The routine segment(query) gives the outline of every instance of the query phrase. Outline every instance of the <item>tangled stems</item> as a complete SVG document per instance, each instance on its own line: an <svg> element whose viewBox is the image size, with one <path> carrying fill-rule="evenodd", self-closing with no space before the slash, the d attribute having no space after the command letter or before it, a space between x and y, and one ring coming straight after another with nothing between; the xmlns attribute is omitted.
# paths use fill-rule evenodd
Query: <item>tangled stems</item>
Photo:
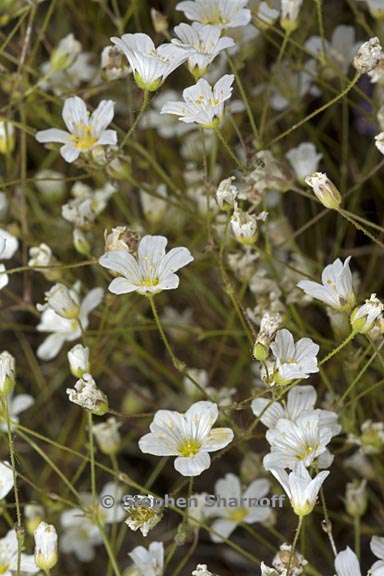
<svg viewBox="0 0 384 576"><path fill-rule="evenodd" d="M18 491L17 482L16 462L14 445L11 426L12 426L9 410L9 404L8 397L3 398L3 405L5 412L7 428L8 442L13 476L14 492L16 511L17 523L17 527L16 531L18 548L17 553L17 576L20 576L21 554L24 538L23 536L23 532L21 516L21 511Z"/></svg>
<svg viewBox="0 0 384 576"><path fill-rule="evenodd" d="M220 128L215 128L215 132L218 138L228 154L236 164L238 168L243 172L246 168L239 160L233 152L224 137Z"/></svg>
<svg viewBox="0 0 384 576"><path fill-rule="evenodd" d="M319 366L323 365L324 364L337 354L351 341L352 341L358 332L354 330L352 330L350 334L343 340L339 346L338 346L333 350L319 362Z"/></svg>
<svg viewBox="0 0 384 576"><path fill-rule="evenodd" d="M287 572L287 576L291 576L292 572L291 568L297 544L300 534L303 522L303 516L299 516L299 520L294 539L292 546L288 563Z"/></svg>
<svg viewBox="0 0 384 576"><path fill-rule="evenodd" d="M88 424L89 444L90 461L91 483L91 490L93 502L95 504L97 499L96 486L95 461L94 441L93 434L93 417L92 412L88 410L87 413Z"/></svg>
<svg viewBox="0 0 384 576"><path fill-rule="evenodd" d="M313 118L327 109L343 98L355 85L358 81L361 75L358 71L354 77L347 85L345 89L338 94L333 98L298 122L268 143L267 147L269 148L272 144L274 144L278 142L293 132Z"/></svg>
<svg viewBox="0 0 384 576"><path fill-rule="evenodd" d="M227 55L227 59L232 71L235 76L236 82L242 99L245 106L250 123L255 140L259 143L259 134L256 125L253 113L247 96L239 74L235 65L228 53Z"/></svg>

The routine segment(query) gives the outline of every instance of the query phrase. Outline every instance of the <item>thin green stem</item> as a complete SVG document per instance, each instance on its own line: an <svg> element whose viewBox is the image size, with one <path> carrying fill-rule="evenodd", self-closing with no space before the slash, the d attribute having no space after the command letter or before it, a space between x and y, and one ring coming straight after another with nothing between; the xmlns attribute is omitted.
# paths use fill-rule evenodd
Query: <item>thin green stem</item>
<svg viewBox="0 0 384 576"><path fill-rule="evenodd" d="M230 65L232 71L235 77L238 88L242 99L245 106L254 137L257 143L259 140L259 134L256 125L253 113L251 108L250 103L241 80L241 78L233 61L227 53L227 59Z"/></svg>
<svg viewBox="0 0 384 576"><path fill-rule="evenodd" d="M148 105L149 101L149 94L150 94L148 90L143 91L143 98L141 107L132 125L127 133L124 137L121 143L120 148L123 148L127 141L132 136L136 129Z"/></svg>
<svg viewBox="0 0 384 576"><path fill-rule="evenodd" d="M228 154L236 164L238 168L242 171L244 171L245 167L239 160L231 149L229 145L226 141L220 129L216 127L215 132L218 138Z"/></svg>
<svg viewBox="0 0 384 576"><path fill-rule="evenodd" d="M91 490L93 502L96 503L97 498L96 485L95 460L95 452L93 432L93 417L92 412L88 410L87 413L88 424L89 446L90 461L91 483Z"/></svg>
<svg viewBox="0 0 384 576"><path fill-rule="evenodd" d="M352 331L345 339L342 343L333 350L319 362L319 366L323 365L340 352L349 342L353 340L357 333L356 331Z"/></svg>
<svg viewBox="0 0 384 576"><path fill-rule="evenodd" d="M303 520L303 516L300 516L299 519L298 524L295 535L290 554L288 563L287 572L287 576L291 576L292 571L291 570L292 564L296 549L302 526Z"/></svg>

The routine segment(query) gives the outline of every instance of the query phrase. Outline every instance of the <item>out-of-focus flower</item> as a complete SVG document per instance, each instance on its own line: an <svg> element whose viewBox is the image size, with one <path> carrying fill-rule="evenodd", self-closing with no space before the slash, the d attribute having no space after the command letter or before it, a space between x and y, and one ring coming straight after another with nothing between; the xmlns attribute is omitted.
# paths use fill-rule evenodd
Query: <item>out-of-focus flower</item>
<svg viewBox="0 0 384 576"><path fill-rule="evenodd" d="M103 73L108 80L115 80L127 77L131 71L129 66L126 64L126 60L123 52L116 46L108 46L103 49L101 56L101 68Z"/></svg>
<svg viewBox="0 0 384 576"><path fill-rule="evenodd" d="M359 446L362 453L368 455L381 453L384 447L384 426L383 422L374 422L371 420L367 420L362 424L360 436L351 435L348 437L348 441Z"/></svg>
<svg viewBox="0 0 384 576"><path fill-rule="evenodd" d="M368 480L364 479L360 481L357 480L347 483L346 490L345 501L346 509L349 515L353 517L359 517L363 516L366 510L368 501L366 487L367 481Z"/></svg>
<svg viewBox="0 0 384 576"><path fill-rule="evenodd" d="M149 222L153 224L157 224L161 222L168 208L167 197L167 188L165 184L160 184L156 189L155 195L149 193L144 190L140 190L140 198L144 214L146 218Z"/></svg>
<svg viewBox="0 0 384 576"><path fill-rule="evenodd" d="M132 560L137 571L138 576L162 576L164 567L164 547L162 543L158 542L152 542L147 549L142 546L135 547L129 555Z"/></svg>
<svg viewBox="0 0 384 576"><path fill-rule="evenodd" d="M206 128L217 128L221 123L224 112L224 104L232 95L234 76L227 74L217 81L213 88L206 79L201 79L193 86L186 88L183 92L183 96L184 102L168 102L162 107L161 114L172 114L178 116L180 120L185 123L196 123Z"/></svg>
<svg viewBox="0 0 384 576"><path fill-rule="evenodd" d="M188 249L183 247L171 249L166 255L165 251L168 240L163 236L154 236L146 235L140 241L137 253L137 260L126 250L109 251L99 259L99 263L106 268L122 275L110 282L109 291L115 294L122 294L136 291L141 294L155 294L163 290L174 289L179 286L179 277L174 273L194 260Z"/></svg>
<svg viewBox="0 0 384 576"><path fill-rule="evenodd" d="M220 26L204 25L194 21L191 25L184 23L180 24L173 29L178 39L172 39L173 44L182 48L188 52L188 67L192 75L197 79L205 74L208 67L220 52L235 45L234 39L227 37L221 37L221 30Z"/></svg>
<svg viewBox="0 0 384 576"><path fill-rule="evenodd" d="M66 186L64 176L63 174L57 171L49 169L42 169L36 173L34 180L36 187L46 202L58 202L62 200L66 192Z"/></svg>
<svg viewBox="0 0 384 576"><path fill-rule="evenodd" d="M349 264L351 257L347 257L344 263L338 258L333 263L325 267L322 273L322 284L313 281L305 280L300 281L297 285L300 288L307 294L323 302L329 306L339 311L351 311L355 304L355 297L352 282L352 276Z"/></svg>
<svg viewBox="0 0 384 576"><path fill-rule="evenodd" d="M60 540L60 548L65 553L74 553L81 562L90 562L95 556L94 547L102 543L102 536L98 527L89 518L85 516L84 511L79 507L64 511L61 515L61 524L63 531Z"/></svg>
<svg viewBox="0 0 384 576"><path fill-rule="evenodd" d="M284 469L275 468L270 470L275 477L284 489L289 498L295 514L301 517L310 514L315 506L319 491L324 481L329 474L329 471L323 471L319 473L312 479L309 473L302 462L297 465L293 471L288 474Z"/></svg>
<svg viewBox="0 0 384 576"><path fill-rule="evenodd" d="M317 169L323 154L317 153L316 148L312 143L304 142L297 147L290 150L286 155L286 156L294 170L298 180L303 183L306 177L314 173Z"/></svg>
<svg viewBox="0 0 384 576"><path fill-rule="evenodd" d="M15 144L15 130L13 124L4 120L0 120L0 154L6 155L11 154L14 148Z"/></svg>
<svg viewBox="0 0 384 576"><path fill-rule="evenodd" d="M226 0L187 0L177 3L176 10L182 11L188 19L199 22L203 24L207 24L219 26L224 29L245 26L251 21L251 13L247 6L249 0L232 0L229 2Z"/></svg>
<svg viewBox="0 0 384 576"><path fill-rule="evenodd" d="M13 477L13 473L11 465L5 461L0 463L0 501L5 498L12 489L14 485Z"/></svg>
<svg viewBox="0 0 384 576"><path fill-rule="evenodd" d="M327 77L337 77L340 73L347 74L357 49L361 46L361 42L356 42L356 31L353 26L339 25L334 29L330 43L327 39L323 39L319 36L313 36L308 39L305 44L305 48L317 58L324 55L325 59L322 63L325 67L325 72Z"/></svg>
<svg viewBox="0 0 384 576"><path fill-rule="evenodd" d="M85 331L89 323L89 315L100 303L103 297L104 293L101 288L94 288L79 303L80 309L78 318L72 319L65 318L59 315L50 307L46 308L42 313L41 320L37 327L38 331L51 333L39 347L37 351L37 356L41 359L46 360L50 360L56 356L66 341L70 342L77 339L81 336L81 327ZM80 284L76 283L71 289L74 300L79 300Z"/></svg>
<svg viewBox="0 0 384 576"><path fill-rule="evenodd" d="M7 351L3 351L0 355L0 397L6 398L13 391L15 384L15 358Z"/></svg>
<svg viewBox="0 0 384 576"><path fill-rule="evenodd" d="M71 223L77 228L88 230L91 226L96 218L106 207L109 199L117 192L117 188L112 183L108 182L101 188L94 190L89 186L81 182L76 182L72 188L71 193L74 198L62 206L62 215L65 220Z"/></svg>
<svg viewBox="0 0 384 576"><path fill-rule="evenodd" d="M94 379L90 374L84 374L76 383L73 389L66 389L70 401L78 405L96 415L101 416L105 414L109 409L107 396L98 388Z"/></svg>
<svg viewBox="0 0 384 576"><path fill-rule="evenodd" d="M252 524L265 521L271 513L271 508L259 505L258 501L267 495L271 486L267 479L259 479L252 482L247 489L243 492L239 478L233 474L227 474L225 477L217 481L215 485L215 490L216 502L207 506L206 513L208 517L220 518L213 522L211 537L214 542L220 542L228 538L240 523ZM232 505L237 502L237 506Z"/></svg>
<svg viewBox="0 0 384 576"><path fill-rule="evenodd" d="M371 14L374 18L380 19L384 18L384 7L382 1L383 0L365 0Z"/></svg>
<svg viewBox="0 0 384 576"><path fill-rule="evenodd" d="M81 98L75 96L65 100L62 115L68 131L61 130L54 128L37 132L35 137L38 142L43 143L48 143L52 142L65 144L60 149L60 153L65 160L70 163L76 160L81 153L89 152L98 146L109 145L116 145L117 141L117 133L113 130L106 130L107 126L111 123L114 115L114 103L110 100L102 100L95 111L90 116L85 103Z"/></svg>
<svg viewBox="0 0 384 576"><path fill-rule="evenodd" d="M97 441L98 445L100 449L103 453L108 455L115 454L119 451L121 444L121 437L119 431L121 424L113 417L109 417L106 421L93 426L92 431Z"/></svg>
<svg viewBox="0 0 384 576"><path fill-rule="evenodd" d="M298 19L300 10L304 0L281 0L281 14L280 21L281 27L285 30L290 33L294 31L298 26Z"/></svg>
<svg viewBox="0 0 384 576"><path fill-rule="evenodd" d="M211 461L209 453L223 448L231 442L234 436L232 430L228 428L212 428L218 417L218 409L216 404L206 401L195 402L183 415L175 411L163 410L157 411L153 421L150 426L150 432L139 440L139 447L142 452L159 456L176 456L175 469L184 476L198 476L205 470L209 468Z"/></svg>
<svg viewBox="0 0 384 576"><path fill-rule="evenodd" d="M12 528L4 537L0 539L0 565L2 569L2 576L10 576L18 571L18 541L16 531ZM33 555L28 555L21 552L20 561L20 572L24 573L33 574L37 573L39 569L36 565Z"/></svg>
<svg viewBox="0 0 384 576"><path fill-rule="evenodd" d="M11 423L11 429L13 429L14 425L18 423L19 421L18 415L25 411L35 403L33 397L27 394L19 394L17 395L8 397L8 407L9 415ZM6 415L3 411L0 405L0 429L6 431L8 427L6 419Z"/></svg>
<svg viewBox="0 0 384 576"><path fill-rule="evenodd" d="M370 576L383 576L384 570L384 537L373 536L370 543L370 547L372 552L379 560L375 562L372 566L370 570Z"/></svg>
<svg viewBox="0 0 384 576"><path fill-rule="evenodd" d="M188 58L188 52L171 43L165 43L156 48L151 38L147 35L143 33L137 33L133 34L125 34L120 38L112 36L111 40L125 55L133 71L134 77L137 84L142 90L151 92L156 90L162 85L166 78Z"/></svg>
<svg viewBox="0 0 384 576"><path fill-rule="evenodd" d="M384 132L381 132L375 136L375 145L379 151L383 154L384 154Z"/></svg>

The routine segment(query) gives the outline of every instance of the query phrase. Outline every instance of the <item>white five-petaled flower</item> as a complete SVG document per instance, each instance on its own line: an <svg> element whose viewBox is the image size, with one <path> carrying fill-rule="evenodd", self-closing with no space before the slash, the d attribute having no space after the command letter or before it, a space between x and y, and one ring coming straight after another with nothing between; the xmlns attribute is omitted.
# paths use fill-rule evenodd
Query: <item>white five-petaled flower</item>
<svg viewBox="0 0 384 576"><path fill-rule="evenodd" d="M135 568L137 568L140 576L160 576L163 574L164 564L164 548L162 543L158 542L152 542L147 549L142 546L136 547L129 555L134 563Z"/></svg>
<svg viewBox="0 0 384 576"><path fill-rule="evenodd" d="M199 22L193 22L192 25L181 23L173 29L178 39L172 39L173 44L182 48L188 52L188 67L191 73L197 78L205 74L207 68L220 52L235 45L234 39L227 37L221 37L221 28L218 26L200 24Z"/></svg>
<svg viewBox="0 0 384 576"><path fill-rule="evenodd" d="M223 117L224 111L224 102L230 98L232 94L232 86L235 76L227 74L218 80L213 88L206 79L201 79L193 86L186 88L183 92L183 96L184 102L179 101L166 103L162 108L161 114L173 114L179 117L180 121L187 123L196 123L207 128L215 128L219 126Z"/></svg>
<svg viewBox="0 0 384 576"><path fill-rule="evenodd" d="M8 406L9 414L11 422L11 428L20 421L19 420L18 416L33 405L34 401L33 397L27 394L20 394L8 397ZM7 431L8 427L7 422L6 415L4 411L0 409L0 430Z"/></svg>
<svg viewBox="0 0 384 576"><path fill-rule="evenodd" d="M384 537L373 536L370 543L370 547L373 553L378 559L372 566L370 570L370 576L384 576Z"/></svg>
<svg viewBox="0 0 384 576"><path fill-rule="evenodd" d="M256 398L252 401L251 408L256 417L260 417L260 421L269 428L275 428L279 420L282 418L295 422L300 415L305 414L314 414L319 416L319 425L329 428L333 436L339 434L341 430L341 426L337 422L338 418L337 414L331 411L320 409L315 409L317 394L315 388L310 385L304 385L300 386L296 386L288 392L286 402L284 405L279 402L271 402L265 398Z"/></svg>
<svg viewBox="0 0 384 576"><path fill-rule="evenodd" d="M187 0L177 3L176 10L182 11L188 19L205 24L217 25L224 29L245 26L251 21L251 11L247 8L248 0Z"/></svg>
<svg viewBox="0 0 384 576"><path fill-rule="evenodd" d="M303 289L306 294L323 302L329 306L339 311L349 311L355 306L355 297L352 282L352 276L349 264L351 257L347 257L344 263L338 258L332 263L325 267L321 275L322 284L313 281L305 280L300 281L297 285L299 288Z"/></svg>
<svg viewBox="0 0 384 576"><path fill-rule="evenodd" d="M115 294L122 294L136 291L141 294L154 294L164 290L177 288L179 284L179 277L174 273L194 260L188 248L183 247L173 248L167 254L165 250L168 240L163 236L154 236L146 235L141 240L138 247L136 260L128 250L113 250L106 253L98 260L101 265L121 275L110 282L109 291Z"/></svg>
<svg viewBox="0 0 384 576"><path fill-rule="evenodd" d="M58 559L57 548L57 544L58 538L56 530L54 526L50 525L45 522L41 522L38 526L34 533L35 545L35 561L37 566L46 573L48 574L51 569L56 565Z"/></svg>
<svg viewBox="0 0 384 576"><path fill-rule="evenodd" d="M331 441L333 435L333 428L325 425L320 421L320 415L313 411L308 413L304 412L294 422L284 418L280 418L277 422L276 427L268 430L266 434L266 438L270 444L271 448L271 452L264 457L263 464L266 469L277 468L277 467L294 469L297 463L303 463L306 467L310 466L315 459L322 457L318 463L324 468L330 465L332 457L328 452L326 448L327 444Z"/></svg>
<svg viewBox="0 0 384 576"><path fill-rule="evenodd" d="M18 571L18 541L15 530L10 530L4 537L0 539L0 567L2 576L11 576ZM28 555L21 552L20 565L20 572L25 573L34 574L40 570L36 565L33 555Z"/></svg>
<svg viewBox="0 0 384 576"><path fill-rule="evenodd" d="M108 145L114 146L117 142L117 133L113 130L106 130L107 126L111 123L114 115L114 103L110 100L105 100L101 101L95 111L90 115L85 103L80 97L75 96L65 100L62 116L68 130L66 131L54 128L36 132L36 140L41 143L47 143L54 142L64 144L60 149L61 156L67 161L71 163L77 159L81 153L89 152L97 146Z"/></svg>
<svg viewBox="0 0 384 576"><path fill-rule="evenodd" d="M271 472L279 482L285 491L289 498L294 512L299 516L305 516L311 513L316 503L317 497L321 487L324 481L329 474L329 471L323 471L319 473L312 479L309 473L303 463L299 463L292 472L288 473L282 468L275 468L270 470Z"/></svg>
<svg viewBox="0 0 384 576"><path fill-rule="evenodd" d="M270 346L275 360L274 372L272 375L273 382L280 384L286 384L292 380L298 378L308 378L310 374L315 373L319 371L317 360L317 355L320 347L309 338L302 338L295 343L293 336L288 330L284 329L277 331L274 341Z"/></svg>
<svg viewBox="0 0 384 576"><path fill-rule="evenodd" d="M142 452L159 456L177 456L174 463L175 469L184 476L198 476L205 470L209 468L211 461L209 453L226 447L232 440L234 435L230 428L212 428L218 417L218 409L216 404L206 401L195 402L184 414L175 411L163 410L157 411L150 427L150 432L142 437L139 441L139 446Z"/></svg>
<svg viewBox="0 0 384 576"><path fill-rule="evenodd" d="M335 559L335 568L337 576L361 576L361 573L359 561L355 553L348 547L342 551L338 553Z"/></svg>
<svg viewBox="0 0 384 576"><path fill-rule="evenodd" d="M219 542L228 538L240 523L252 524L256 522L263 522L271 515L271 508L259 505L258 501L267 495L270 487L269 481L265 479L259 479L252 482L247 489L243 492L239 478L235 475L230 473L223 478L217 481L215 485L215 493L217 500L215 504L206 508L205 514L210 517L219 517L211 526L213 531L211 535L213 542Z"/></svg>
<svg viewBox="0 0 384 576"><path fill-rule="evenodd" d="M157 90L169 75L185 61L188 59L189 52L171 43L165 43L156 48L151 38L147 35L143 33L135 33L133 34L125 34L120 38L112 36L111 40L125 55L132 69L136 83L143 90L151 92Z"/></svg>
<svg viewBox="0 0 384 576"><path fill-rule="evenodd" d="M81 327L84 331L88 327L89 321L88 316L100 303L103 297L104 291L100 288L93 288L79 303L80 309L78 318L72 319L65 318L59 315L51 308L45 309L42 313L41 320L37 327L38 331L51 333L39 347L37 351L37 356L41 359L46 360L50 360L56 356L66 341L70 342L77 339L81 336ZM80 288L79 282L71 288L74 299L79 298Z"/></svg>
<svg viewBox="0 0 384 576"><path fill-rule="evenodd" d="M309 175L317 171L319 163L322 157L322 153L317 153L316 147L312 143L304 142L298 146L289 150L286 156L294 170L297 178L300 182L304 182L305 178Z"/></svg>
<svg viewBox="0 0 384 576"><path fill-rule="evenodd" d="M0 500L6 497L6 496L12 489L14 484L13 479L13 472L11 467L8 462L4 461L5 462L0 462Z"/></svg>

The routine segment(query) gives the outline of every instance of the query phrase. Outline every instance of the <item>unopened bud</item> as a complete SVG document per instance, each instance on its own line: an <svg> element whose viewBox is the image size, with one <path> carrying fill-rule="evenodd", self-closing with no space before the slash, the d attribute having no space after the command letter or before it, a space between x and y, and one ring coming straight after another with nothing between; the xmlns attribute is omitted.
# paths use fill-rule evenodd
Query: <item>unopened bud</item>
<svg viewBox="0 0 384 576"><path fill-rule="evenodd" d="M342 199L340 193L337 188L325 173L316 172L305 178L306 184L311 187L314 193L321 203L327 208L337 210L341 203Z"/></svg>

